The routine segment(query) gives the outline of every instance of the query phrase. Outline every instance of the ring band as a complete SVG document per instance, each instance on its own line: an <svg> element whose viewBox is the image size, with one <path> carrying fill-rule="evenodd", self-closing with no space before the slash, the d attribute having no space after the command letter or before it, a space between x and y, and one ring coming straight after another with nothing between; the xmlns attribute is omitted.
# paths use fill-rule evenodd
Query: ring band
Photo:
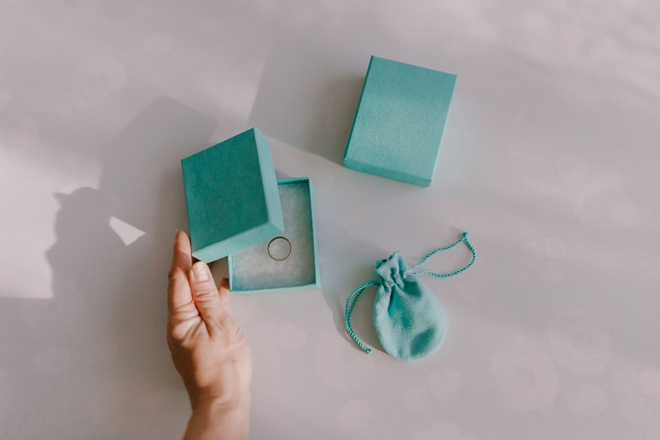
<svg viewBox="0 0 660 440"><path fill-rule="evenodd" d="M287 259L288 259L292 252L292 244L287 238L282 236L280 236L273 238L269 243L267 249L268 254L270 258L276 261L283 261ZM271 252L271 245L277 240L284 240L288 243L289 247L289 250L287 254L284 258L276 258Z"/></svg>

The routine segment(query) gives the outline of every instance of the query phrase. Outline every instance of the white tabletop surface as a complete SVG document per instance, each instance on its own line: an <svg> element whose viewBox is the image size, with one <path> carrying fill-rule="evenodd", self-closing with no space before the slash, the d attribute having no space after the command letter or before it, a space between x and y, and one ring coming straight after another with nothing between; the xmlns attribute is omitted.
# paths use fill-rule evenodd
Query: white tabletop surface
<svg viewBox="0 0 660 440"><path fill-rule="evenodd" d="M231 311L247 336L254 354L252 433L254 439L383 439L512 440L657 439L660 431L660 172L660 3L651 0L503 1L251 1L1 0L0 5L0 197L0 439L175 439L181 436L190 410L184 389L171 363L165 340L166 276L175 229L187 227L179 159L256 125L269 137L279 176L310 176L315 185L323 290L232 298ZM459 74L434 184L426 189L348 170L340 163L371 54ZM414 263L432 249L453 242L467 229L480 256L471 271L450 280L423 279L446 307L450 330L442 348L428 359L406 365L388 356L379 348L370 315L374 291L364 293L353 316L357 333L376 351L367 357L343 334L343 304L352 289L374 277L373 263L399 248ZM448 272L468 259L466 249L460 248L429 262L428 268Z"/></svg>

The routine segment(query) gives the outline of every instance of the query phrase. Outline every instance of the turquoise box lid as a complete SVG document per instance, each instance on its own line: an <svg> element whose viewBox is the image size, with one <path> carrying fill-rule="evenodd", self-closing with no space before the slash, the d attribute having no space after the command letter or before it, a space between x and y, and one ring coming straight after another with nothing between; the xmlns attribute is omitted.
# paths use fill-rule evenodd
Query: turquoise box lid
<svg viewBox="0 0 660 440"><path fill-rule="evenodd" d="M451 74L372 56L366 76L360 100L344 157L344 163L348 168L422 186L430 186L434 175L440 146L457 77Z"/></svg>
<svg viewBox="0 0 660 440"><path fill-rule="evenodd" d="M280 234L285 229L275 171L267 138L255 127L218 144L181 160L193 257L206 262L214 261Z"/></svg>

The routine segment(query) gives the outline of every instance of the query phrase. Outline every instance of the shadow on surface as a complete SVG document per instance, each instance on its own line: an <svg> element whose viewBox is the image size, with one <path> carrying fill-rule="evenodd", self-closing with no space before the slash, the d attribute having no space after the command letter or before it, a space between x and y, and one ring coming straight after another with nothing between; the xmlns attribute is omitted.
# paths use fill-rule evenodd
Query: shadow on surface
<svg viewBox="0 0 660 440"><path fill-rule="evenodd" d="M335 224L324 228L324 233L335 235L324 239L325 245L331 249L323 249L323 254L332 255L344 255L341 260L327 260L321 259L322 270L323 294L325 301L332 313L337 332L351 345L360 350L356 343L347 335L344 322L346 299L354 289L362 285L376 277L375 266L375 260L386 257L385 252L368 241L352 236L342 227ZM363 292L356 303L351 318L351 324L356 334L364 344L374 349L384 351L377 337L373 322L373 302L377 287L371 287ZM322 218L318 223L323 224Z"/></svg>
<svg viewBox="0 0 660 440"><path fill-rule="evenodd" d="M344 57L336 54L337 50L319 42L306 44L302 48L298 37L282 38L271 50L262 74L257 95L248 121L263 130L267 135L302 150L318 155L341 165L361 91L369 58L364 61L364 71L358 72L347 66Z"/></svg>
<svg viewBox="0 0 660 440"><path fill-rule="evenodd" d="M46 253L53 272L53 300L11 300L3 302L0 332L4 337L2 346L10 353L19 353L20 358L3 356L3 365L15 380L12 392L33 395L30 399L9 399L18 402L30 402L30 407L20 412L27 416L40 415L32 420L14 420L15 426L4 426L7 433L24 432L27 438L56 438L67 433L74 425L80 438L157 438L154 429L162 415L175 412L166 399L157 397L170 390L181 393L180 380L171 364L165 338L167 273L175 229L186 226L185 206L179 160L206 146L216 127L216 121L168 98L162 97L156 100L107 145L102 161L103 169L99 189L80 188L67 195L55 194L61 207L57 215L55 229L57 241ZM108 225L112 216L146 233L127 245ZM118 384L114 389L102 389L109 383ZM11 349L19 341L24 346L20 349Z"/></svg>

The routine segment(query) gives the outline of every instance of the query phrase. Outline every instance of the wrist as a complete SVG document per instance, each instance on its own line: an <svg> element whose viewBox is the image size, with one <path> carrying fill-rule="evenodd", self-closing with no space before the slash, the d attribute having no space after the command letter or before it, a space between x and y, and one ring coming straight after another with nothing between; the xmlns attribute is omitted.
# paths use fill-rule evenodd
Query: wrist
<svg viewBox="0 0 660 440"><path fill-rule="evenodd" d="M204 410L212 410L220 407L224 409L249 405L249 397L250 381L243 378L238 369L229 367L225 367L214 375L210 377L203 377L202 383L198 380L185 383L193 410L198 407Z"/></svg>
<svg viewBox="0 0 660 440"><path fill-rule="evenodd" d="M189 420L184 440L231 439L247 439L249 429L250 399L249 392L240 399L203 399L193 404L192 414Z"/></svg>
<svg viewBox="0 0 660 440"><path fill-rule="evenodd" d="M251 397L248 391L243 392L237 392L230 395L225 394L219 395L205 395L197 396L194 398L191 397L191 406L194 414L209 414L211 415L219 412L226 413L230 411L238 411L246 409L249 409L251 402Z"/></svg>

